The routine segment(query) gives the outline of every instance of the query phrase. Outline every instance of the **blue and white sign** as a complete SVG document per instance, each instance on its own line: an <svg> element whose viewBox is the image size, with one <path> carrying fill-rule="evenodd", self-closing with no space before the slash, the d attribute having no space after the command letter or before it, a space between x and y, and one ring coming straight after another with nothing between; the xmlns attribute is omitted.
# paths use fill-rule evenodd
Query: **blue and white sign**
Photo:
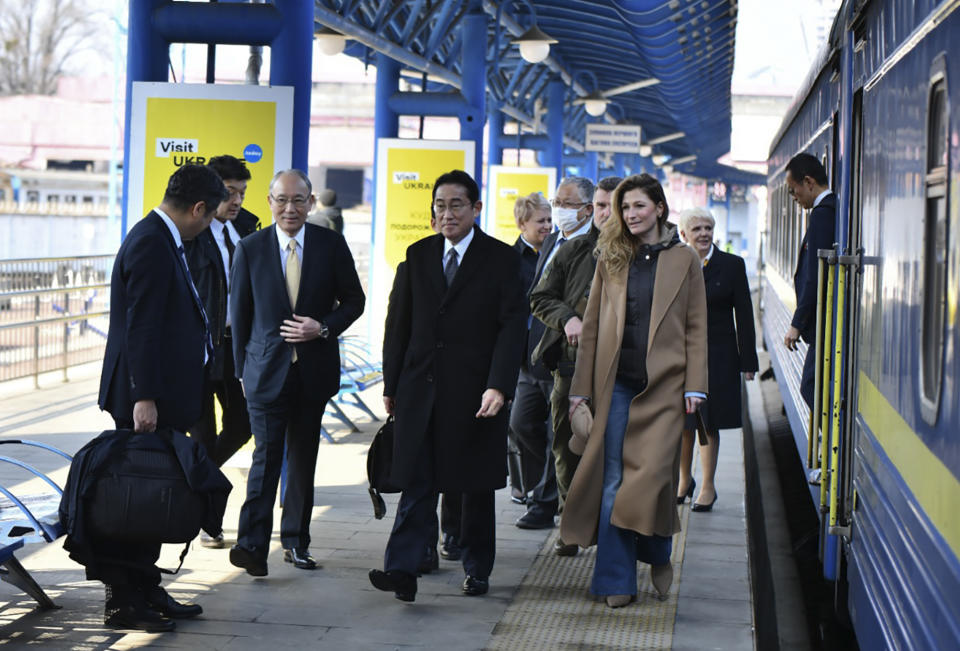
<svg viewBox="0 0 960 651"><path fill-rule="evenodd" d="M263 150L258 144L249 144L244 147L243 154L244 160L249 163L256 163L260 161L263 155Z"/></svg>

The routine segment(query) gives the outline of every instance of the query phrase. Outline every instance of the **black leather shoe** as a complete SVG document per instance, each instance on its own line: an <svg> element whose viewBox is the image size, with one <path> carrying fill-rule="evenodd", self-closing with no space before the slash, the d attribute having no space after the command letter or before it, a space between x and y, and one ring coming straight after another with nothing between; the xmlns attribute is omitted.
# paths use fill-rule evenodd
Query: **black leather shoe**
<svg viewBox="0 0 960 651"><path fill-rule="evenodd" d="M554 515L539 509L533 508L529 508L525 514L518 518L515 524L518 528L525 529L547 529L555 527Z"/></svg>
<svg viewBox="0 0 960 651"><path fill-rule="evenodd" d="M313 570L321 567L311 555L306 548L294 548L290 549L284 549L283 554L283 560L288 563L292 563L296 568L307 570Z"/></svg>
<svg viewBox="0 0 960 651"><path fill-rule="evenodd" d="M478 578L468 574L465 577L462 587L462 591L469 596L479 596L487 593L489 589L489 580Z"/></svg>
<svg viewBox="0 0 960 651"><path fill-rule="evenodd" d="M511 501L516 504L525 505L527 499L525 493L521 489L513 487L515 488L511 488Z"/></svg>
<svg viewBox="0 0 960 651"><path fill-rule="evenodd" d="M691 499L693 496L696 483L695 479L691 478L691 480L686 491L681 495L677 497L677 504L683 504L689 496Z"/></svg>
<svg viewBox="0 0 960 651"><path fill-rule="evenodd" d="M414 576L398 571L384 571L376 569L371 569L368 575L372 585L379 590L386 591L393 591L396 598L402 601L410 602L414 602L417 589L417 580Z"/></svg>
<svg viewBox="0 0 960 651"><path fill-rule="evenodd" d="M460 560L462 555L462 550L455 538L449 534L443 534L439 555L446 560L455 561Z"/></svg>
<svg viewBox="0 0 960 651"><path fill-rule="evenodd" d="M153 633L175 631L176 625L173 620L150 608L138 608L132 605L126 605L112 610L110 614L104 616L104 624L110 628L140 630Z"/></svg>
<svg viewBox="0 0 960 651"><path fill-rule="evenodd" d="M421 575L428 574L439 569L439 557L435 545L429 545L426 549L423 557L418 567L418 573Z"/></svg>
<svg viewBox="0 0 960 651"><path fill-rule="evenodd" d="M715 492L713 500L707 504L693 503L691 510L695 512L708 512L712 511L714 504L717 500L718 494Z"/></svg>
<svg viewBox="0 0 960 651"><path fill-rule="evenodd" d="M192 618L203 613L203 608L197 604L182 603L178 602L160 585L155 588L147 591L146 596L147 607L169 618L176 619Z"/></svg>
<svg viewBox="0 0 960 651"><path fill-rule="evenodd" d="M252 576L259 577L268 575L266 559L260 559L251 551L238 545L234 545L231 549L229 555L230 564L243 569Z"/></svg>

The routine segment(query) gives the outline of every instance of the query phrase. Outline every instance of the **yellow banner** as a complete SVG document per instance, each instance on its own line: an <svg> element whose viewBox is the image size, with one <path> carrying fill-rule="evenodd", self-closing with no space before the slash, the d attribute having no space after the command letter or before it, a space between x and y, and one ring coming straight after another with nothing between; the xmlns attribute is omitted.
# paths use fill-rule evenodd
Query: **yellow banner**
<svg viewBox="0 0 960 651"><path fill-rule="evenodd" d="M433 182L442 174L455 169L465 169L467 165L467 153L462 149L429 149L422 146L407 148L395 145L386 149L385 182L385 201L382 206L378 202L378 213L385 216L384 252L387 263L394 269L404 259L407 247L414 242L432 234L430 221Z"/></svg>
<svg viewBox="0 0 960 651"><path fill-rule="evenodd" d="M491 165L487 201L487 229L494 237L511 244L515 241L519 234L514 215L514 205L517 198L539 191L546 199L552 196L555 174L554 168L515 168Z"/></svg>
<svg viewBox="0 0 960 651"><path fill-rule="evenodd" d="M268 185L274 173L274 146L276 127L276 105L272 102L151 97L146 100L143 201L144 213L161 202L170 175L185 164L204 164L212 157L226 154L244 159L252 177L248 182L244 207L258 216L263 226L273 221L267 201Z"/></svg>

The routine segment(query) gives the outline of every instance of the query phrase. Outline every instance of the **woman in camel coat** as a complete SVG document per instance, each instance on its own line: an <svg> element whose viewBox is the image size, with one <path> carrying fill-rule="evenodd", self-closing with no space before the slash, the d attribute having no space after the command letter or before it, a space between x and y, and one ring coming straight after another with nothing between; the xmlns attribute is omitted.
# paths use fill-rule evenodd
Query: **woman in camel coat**
<svg viewBox="0 0 960 651"><path fill-rule="evenodd" d="M590 404L595 417L562 515L560 537L566 542L598 547L591 592L606 599L611 608L628 604L637 594L636 560L651 563L653 585L664 599L672 581L670 558L671 536L679 530L676 496L684 412L692 413L706 396L707 386L706 300L700 260L691 248L680 244L675 226L666 222L669 212L661 185L654 177L645 174L628 177L613 191L613 219L603 231L597 246L598 262L588 300L570 395L571 415L582 401ZM571 450L585 441L572 439Z"/></svg>

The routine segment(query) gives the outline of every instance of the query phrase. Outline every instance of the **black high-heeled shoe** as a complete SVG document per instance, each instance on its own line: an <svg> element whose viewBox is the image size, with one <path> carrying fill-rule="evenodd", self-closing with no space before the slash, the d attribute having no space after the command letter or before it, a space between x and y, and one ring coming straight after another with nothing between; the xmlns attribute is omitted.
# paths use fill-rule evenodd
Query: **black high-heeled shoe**
<svg viewBox="0 0 960 651"><path fill-rule="evenodd" d="M684 494L677 497L677 504L683 504L688 497L692 499L696 485L695 479L691 478L691 480L687 490Z"/></svg>
<svg viewBox="0 0 960 651"><path fill-rule="evenodd" d="M713 500L709 504L705 504L693 503L691 510L695 512L710 512L718 498L718 494L715 490L715 494Z"/></svg>

